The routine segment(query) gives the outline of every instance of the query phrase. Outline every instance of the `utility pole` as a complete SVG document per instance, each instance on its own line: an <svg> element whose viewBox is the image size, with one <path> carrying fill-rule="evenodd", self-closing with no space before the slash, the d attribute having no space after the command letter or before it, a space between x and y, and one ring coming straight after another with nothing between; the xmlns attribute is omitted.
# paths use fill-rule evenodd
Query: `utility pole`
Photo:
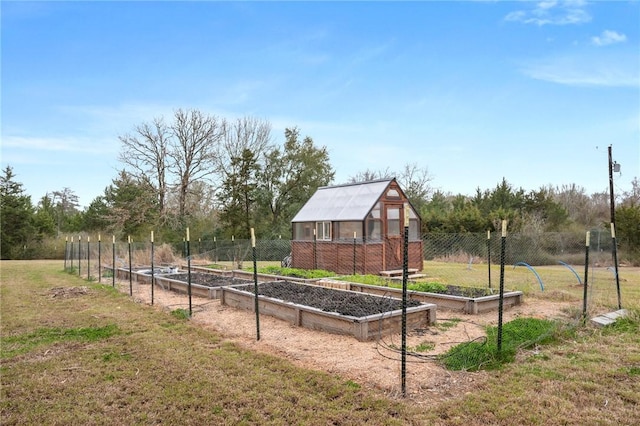
<svg viewBox="0 0 640 426"><path fill-rule="evenodd" d="M613 176L613 171L620 172L620 164L612 162L612 146L609 144L608 151L609 183L610 189L610 204L611 226L612 248L612 257L614 265L615 276L618 301L618 309L622 309L621 298L621 294L619 276L619 272L617 254L617 244L615 228L615 210Z"/></svg>
<svg viewBox="0 0 640 426"><path fill-rule="evenodd" d="M610 213L611 223L615 225L615 214L614 195L613 172L612 150L612 146L610 144L608 147L608 158L609 178L610 200ZM616 166L619 167L617 164L616 162Z"/></svg>

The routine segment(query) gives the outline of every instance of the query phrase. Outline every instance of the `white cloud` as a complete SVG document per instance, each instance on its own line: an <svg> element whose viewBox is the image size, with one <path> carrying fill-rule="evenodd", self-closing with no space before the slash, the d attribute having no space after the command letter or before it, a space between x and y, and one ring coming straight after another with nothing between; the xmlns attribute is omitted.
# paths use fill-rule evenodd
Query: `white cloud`
<svg viewBox="0 0 640 426"><path fill-rule="evenodd" d="M534 8L529 10L520 10L511 12L504 18L506 21L519 22L541 26L546 25L568 25L585 23L591 20L589 13L585 10L586 2L582 0L569 0L563 1L547 0L536 3Z"/></svg>
<svg viewBox="0 0 640 426"><path fill-rule="evenodd" d="M604 46L617 43L625 42L627 39L626 35L615 32L617 31L608 30L604 30L601 35L592 37L591 39L593 44L597 46Z"/></svg>
<svg viewBox="0 0 640 426"><path fill-rule="evenodd" d="M625 55L601 55L597 56L584 54L582 55L571 55L548 58L526 64L520 69L524 74L534 79L560 84L574 86L628 87L635 88L640 87L640 70L633 54Z"/></svg>

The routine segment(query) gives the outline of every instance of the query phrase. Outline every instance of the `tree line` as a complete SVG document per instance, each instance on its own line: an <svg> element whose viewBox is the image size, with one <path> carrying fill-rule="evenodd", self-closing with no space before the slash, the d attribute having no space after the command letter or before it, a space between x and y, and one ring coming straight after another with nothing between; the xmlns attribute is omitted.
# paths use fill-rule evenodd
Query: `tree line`
<svg viewBox="0 0 640 426"><path fill-rule="evenodd" d="M181 242L186 226L201 239L247 239L251 227L263 239L290 238L292 218L318 187L333 184L335 175L326 146L316 146L311 136L302 136L298 127L284 129L284 143L274 143L269 121L249 117L231 120L195 110L177 109L170 118L158 117L135 126L129 133L120 136L119 170L109 186L84 209L79 209L78 198L70 188L64 188L47 194L34 205L9 165L0 177L1 255L3 259L47 257L56 238L69 233L100 233L145 240L152 229L160 241ZM566 231L579 232L595 228L608 228L610 207L608 192L588 194L578 185L549 186L530 191L513 187L505 178L492 189L476 189L474 196L456 195L431 187L432 179L426 166L408 163L397 169L356 171L344 184L383 178L395 177L422 218L422 232L473 233L499 230L501 220L508 219L510 232L538 233ZM617 235L627 254L640 262L640 184L637 178L632 182L632 191L618 195L615 211Z"/></svg>

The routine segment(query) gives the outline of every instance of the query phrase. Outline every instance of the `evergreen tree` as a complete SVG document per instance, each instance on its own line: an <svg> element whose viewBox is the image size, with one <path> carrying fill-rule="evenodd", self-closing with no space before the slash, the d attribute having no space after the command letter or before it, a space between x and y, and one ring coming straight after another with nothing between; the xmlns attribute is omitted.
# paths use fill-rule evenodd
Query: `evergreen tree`
<svg viewBox="0 0 640 426"><path fill-rule="evenodd" d="M0 257L3 259L16 259L26 257L25 248L29 243L35 239L36 228L33 223L34 209L32 205L30 196L25 194L21 183L15 181L15 175L11 167L7 166L0 177Z"/></svg>
<svg viewBox="0 0 640 426"><path fill-rule="evenodd" d="M264 218L260 231L261 235L272 237L283 236L290 237L291 229L291 220L304 203L311 197L318 187L330 184L334 176L334 172L330 164L328 152L326 147L316 147L312 139L307 136L301 141L298 128L285 129L285 142L282 150L275 148L267 153L264 166L259 175L258 200L259 208L259 218Z"/></svg>

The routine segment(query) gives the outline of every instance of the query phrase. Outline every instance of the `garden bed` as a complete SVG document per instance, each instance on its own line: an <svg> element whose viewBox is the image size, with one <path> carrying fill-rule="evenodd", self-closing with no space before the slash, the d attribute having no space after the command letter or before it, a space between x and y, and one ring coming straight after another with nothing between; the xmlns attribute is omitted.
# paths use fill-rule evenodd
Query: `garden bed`
<svg viewBox="0 0 640 426"><path fill-rule="evenodd" d="M386 334L400 332L402 309L402 302L393 298L348 291L338 290L288 281L259 283L258 288L260 313L286 320L297 326L339 334L351 335L362 341L372 340ZM408 302L407 313L407 325L408 329L423 328L435 322L436 318L436 305L413 300ZM255 309L254 285L221 288L221 304L251 310Z"/></svg>
<svg viewBox="0 0 640 426"><path fill-rule="evenodd" d="M491 290L487 289L465 287L448 285L446 293L432 293L409 290L407 292L409 299L427 303L434 303L440 308L463 312L469 314L477 314L499 309L499 295L497 290L492 294L486 295ZM389 296L398 299L402 299L402 290L396 288L332 280L317 280L316 285L353 291L376 295ZM504 293L503 308L519 305L523 302L523 293L519 291L508 291Z"/></svg>
<svg viewBox="0 0 640 426"><path fill-rule="evenodd" d="M245 285L250 282L248 280L208 273L203 273L191 272L191 295L215 299L220 298L220 288L224 286L232 286ZM181 273L177 274L172 274L157 276L154 277L156 285L168 290L187 294L189 290L188 277L188 273Z"/></svg>

